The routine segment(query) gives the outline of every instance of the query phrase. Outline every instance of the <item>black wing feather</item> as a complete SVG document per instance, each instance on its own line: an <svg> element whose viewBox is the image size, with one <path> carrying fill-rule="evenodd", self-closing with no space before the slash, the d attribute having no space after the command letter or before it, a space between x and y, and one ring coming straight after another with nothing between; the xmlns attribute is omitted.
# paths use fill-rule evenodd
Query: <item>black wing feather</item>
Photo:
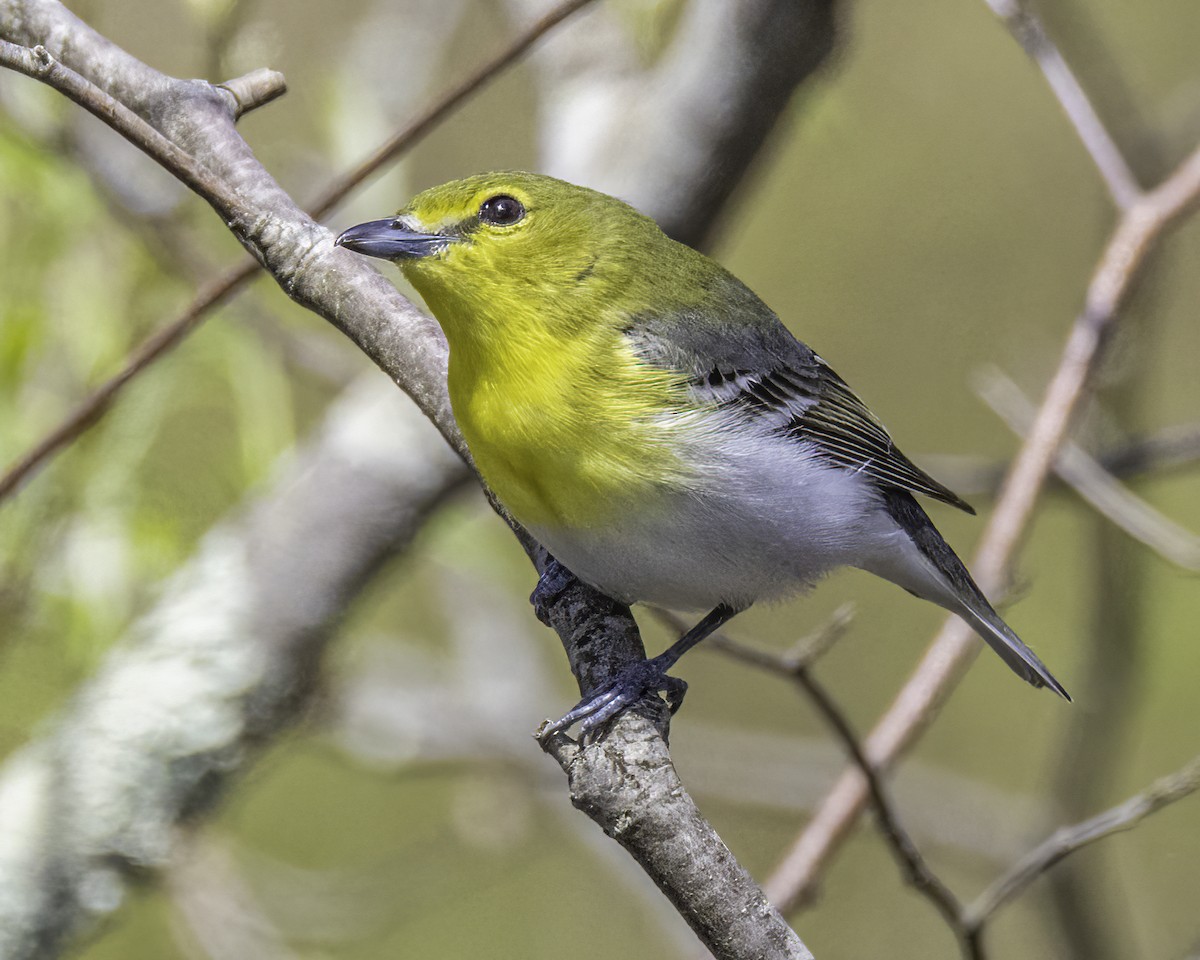
<svg viewBox="0 0 1200 960"><path fill-rule="evenodd" d="M826 460L869 477L884 487L894 487L926 495L974 514L970 505L910 461L896 446L887 431L851 389L816 353L796 339L760 299L729 274L716 278L709 301L692 309L634 316L624 330L636 353L648 362L680 373L686 380L693 399L716 406L741 408L748 416L767 418L778 423L780 434L812 442Z"/></svg>

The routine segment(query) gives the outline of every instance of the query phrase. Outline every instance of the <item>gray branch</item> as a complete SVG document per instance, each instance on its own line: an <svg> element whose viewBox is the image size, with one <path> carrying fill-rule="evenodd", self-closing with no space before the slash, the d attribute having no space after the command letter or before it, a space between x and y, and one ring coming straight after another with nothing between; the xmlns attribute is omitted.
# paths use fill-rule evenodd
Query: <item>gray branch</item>
<svg viewBox="0 0 1200 960"><path fill-rule="evenodd" d="M156 153L153 138L115 114L102 117L171 172L186 172L191 185L208 201L243 245L269 272L289 297L335 325L407 392L452 445L466 457L465 447L454 423L445 386L446 344L436 324L400 295L392 285L360 258L334 247L330 232L307 216L264 169L234 127L238 105L230 93L202 81L185 81L166 77L120 49L54 0L0 0L0 38L31 48L43 48L45 54L136 115L171 145ZM184 171L173 164L182 152Z"/></svg>
<svg viewBox="0 0 1200 960"><path fill-rule="evenodd" d="M1031 850L995 881L967 908L965 919L977 938L985 923L998 909L1016 896L1038 878L1075 851L1118 832L1131 829L1148 816L1200 789L1200 756L1194 758L1177 771L1154 782L1142 792L1097 815L1079 823L1061 827Z"/></svg>
<svg viewBox="0 0 1200 960"><path fill-rule="evenodd" d="M311 454L281 481L278 494L210 533L197 557L168 586L163 600L110 658L48 738L30 747L5 769L0 790L0 956L54 956L74 933L119 905L128 871L162 866L179 821L204 809L258 745L294 716L307 699L321 652L344 607L386 556L403 547L421 517L465 473L461 465L427 436L405 446L402 468L374 427L345 427L363 443L341 459L327 456L336 416ZM260 165L232 126L242 105L227 89L165 77L131 57L52 0L0 0L0 36L45 56L131 111L134 117L111 123L175 173L180 150L192 184L289 295L342 330L413 399L456 450L466 455L445 396L446 347L437 327L362 260L332 248L330 233L303 214ZM651 97L640 91L640 136L608 170L641 188L632 198L681 236L701 238L795 88L826 54L833 40L830 3L759 2L728 6L737 17L705 0L685 19ZM575 800L631 850L718 957L808 957L808 953L696 810L671 768L663 732L640 715L630 715L602 742L579 747L560 739L553 748L566 763ZM644 653L630 613L581 585L551 613L585 691ZM682 136L690 138L689 166L667 165ZM156 138L134 128L138 117L170 145L156 154ZM717 51L732 40L743 54L762 42L752 58ZM361 535L332 538L323 532L350 527ZM687 56L710 69L685 71ZM701 107L725 102L718 116ZM356 497L329 496L349 488Z"/></svg>
<svg viewBox="0 0 1200 960"><path fill-rule="evenodd" d="M1022 0L985 0L993 12L999 17L1031 59L1038 65L1060 105L1092 159L1118 209L1124 211L1136 202L1142 191L1137 179L1073 71L1038 19L1026 9Z"/></svg>
<svg viewBox="0 0 1200 960"><path fill-rule="evenodd" d="M718 958L778 957L811 960L812 955L698 810L674 769L667 745L668 718L666 705L658 699L652 705L647 701L619 717L608 735L582 745L559 733L542 739L544 749L556 759L569 778L571 801L632 855L686 919L710 951ZM550 613L550 624L562 637L582 691L598 689L627 661L643 655L641 639L627 609L613 601L598 606L592 591L576 581L563 594Z"/></svg>
<svg viewBox="0 0 1200 960"><path fill-rule="evenodd" d="M1100 462L1077 443L1066 441L1059 452L1054 468L1059 477L1100 514L1131 537L1148 547L1166 560L1191 572L1200 571L1200 538L1168 518L1114 477ZM998 370L988 370L978 378L977 393L1020 437L1025 435L1033 418L1034 406L1011 379Z"/></svg>
<svg viewBox="0 0 1200 960"><path fill-rule="evenodd" d="M192 560L165 585L161 599L112 653L48 734L9 761L0 775L0 958L56 957L72 935L118 907L132 872L166 865L180 822L207 810L235 771L302 709L318 677L319 659L348 602L376 569L410 541L427 514L469 473L422 417L394 391L367 384L349 392L331 410L322 433L284 469L272 495L209 532Z"/></svg>

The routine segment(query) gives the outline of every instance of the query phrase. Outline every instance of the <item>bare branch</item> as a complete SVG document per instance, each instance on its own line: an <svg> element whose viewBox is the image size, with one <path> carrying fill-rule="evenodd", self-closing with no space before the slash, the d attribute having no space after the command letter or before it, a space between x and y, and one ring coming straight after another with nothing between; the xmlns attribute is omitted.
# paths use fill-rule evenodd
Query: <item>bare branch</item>
<svg viewBox="0 0 1200 960"><path fill-rule="evenodd" d="M41 44L26 48L0 38L0 65L45 83L57 90L120 133L130 142L167 169L193 191L215 206L223 205L236 209L241 200L220 180L184 150L123 103L109 95L82 76L59 61Z"/></svg>
<svg viewBox="0 0 1200 960"><path fill-rule="evenodd" d="M698 810L674 770L665 742L665 705L655 706L659 727L639 710L624 713L615 723L621 732L582 748L558 733L543 744L568 775L573 803L592 818L639 862L718 960L742 960L745 956L811 959L809 951L764 896L760 888L730 852Z"/></svg>
<svg viewBox="0 0 1200 960"><path fill-rule="evenodd" d="M841 607L813 636L801 639L789 654L778 655L734 641L718 631L707 643L745 662L791 680L806 696L821 715L865 778L880 830L909 884L931 901L965 949L968 933L963 921L963 909L959 900L930 867L911 837L901 824L898 813L880 773L868 759L849 719L826 688L812 675L811 666L844 632L852 618L849 605ZM687 626L676 616L659 612L659 618L680 630Z"/></svg>
<svg viewBox="0 0 1200 960"><path fill-rule="evenodd" d="M589 4L593 0L566 0L533 23L498 54L460 82L415 118L402 130L384 142L366 159L348 173L334 181L309 207L310 215L319 221L340 203L347 194L387 163L392 162L432 130L474 94L518 60L548 32Z"/></svg>
<svg viewBox="0 0 1200 960"><path fill-rule="evenodd" d="M257 273L259 263L249 261L231 267L199 292L183 313L150 336L129 355L120 371L81 401L55 428L0 475L0 505L50 459L101 419L126 385L184 339L215 309L234 295ZM425 109L421 114L374 151L368 159L334 181L308 209L314 219L322 218L384 164L394 161L419 142L473 95L515 62L545 34L591 0L568 0L525 31L502 51ZM56 86L64 83L63 92L76 91L84 106L107 123L110 115L122 120L112 125L168 169L181 152L138 116L43 53L0 41L0 63ZM259 70L219 86L230 95L233 119L285 93L283 76L270 70ZM192 164L185 154L181 162Z"/></svg>
<svg viewBox="0 0 1200 960"><path fill-rule="evenodd" d="M666 744L667 706L656 696L615 718L600 738L578 744L561 732L538 738L544 750L556 760L567 775L572 802L636 859L718 960L740 960L746 956L804 960L812 955L698 810L676 773ZM547 624L558 632L584 697L599 690L627 663L646 656L639 633L629 609L573 579L548 611Z"/></svg>
<svg viewBox="0 0 1200 960"><path fill-rule="evenodd" d="M879 771L868 758L849 720L833 698L806 666L794 672L794 680L803 689L840 740L866 781L872 805L880 830L908 883L931 902L962 944L966 945L967 933L963 923L963 908L957 897L932 870L909 834L904 828Z"/></svg>
<svg viewBox="0 0 1200 960"><path fill-rule="evenodd" d="M584 750L559 733L545 739L544 746L568 776L573 804L592 818L637 860L679 911L717 960L740 960L746 956L812 959L811 953L766 899L760 888L729 851L695 805L675 773L665 742L665 706L657 707L658 724L631 711L616 719L622 735L606 737ZM633 766L641 771L637 778L625 773ZM697 843L705 850L697 857Z"/></svg>
<svg viewBox="0 0 1200 960"><path fill-rule="evenodd" d="M995 911L1020 893L1036 879L1073 852L1117 832L1130 829L1143 819L1200 789L1200 755L1179 770L1156 781L1144 791L1098 815L1075 825L1060 828L1016 863L967 907L965 918L973 936L977 936L982 927Z"/></svg>
<svg viewBox="0 0 1200 960"><path fill-rule="evenodd" d="M1116 446L1099 454L1096 458L1102 468L1116 478L1125 479L1159 474L1195 465L1200 459L1200 424L1179 424L1159 429ZM964 495L994 496L1002 484L1008 463L970 464L965 458L930 455L924 458L927 462L943 461L934 472L952 488ZM1061 489L1066 486L1059 479L1057 487Z"/></svg>
<svg viewBox="0 0 1200 960"><path fill-rule="evenodd" d="M218 89L227 91L235 101L234 116L238 118L273 101L287 92L285 77L279 72L264 68L260 68L243 76L217 85Z"/></svg>
<svg viewBox="0 0 1200 960"><path fill-rule="evenodd" d="M214 204L228 226L268 269L291 298L334 323L412 396L449 442L466 454L448 407L445 388L446 350L436 327L359 259L333 249L330 235L307 219L255 161L226 114L215 113L207 96L191 96L197 87L163 77L121 51L51 0L0 0L0 14L19 8L19 14L0 18L27 45L46 43L57 57L69 47L72 68L119 99L128 99L164 125L164 134L220 178L236 202ZM209 797L208 787L236 763L226 742L201 744L199 757L166 738L115 747L106 741L108 724L93 719L83 734L74 729L61 758L62 775L81 786L70 790L57 838L67 843L79 830L89 834L74 856L48 856L26 843L11 874L30 879L29 862L55 864L55 876L20 892L22 897L48 897L55 910L35 903L33 920L21 913L25 925L0 924L1 931L21 940L60 943L91 914L114 907L113 899L81 902L79 891L65 888L78 876L107 890L119 889L119 873L130 866L156 866L168 844L165 827ZM637 764L624 758L666 756L663 737L639 715L619 719L603 744L572 745L561 739L548 745L563 757L572 750L568 774L574 793L598 821L613 827L713 949L730 958L749 941L763 957L807 957L806 949L701 818L684 810L691 802L666 763ZM550 611L583 688L593 689L643 652L629 611L579 584ZM222 703L230 696L226 685L269 673L272 689L249 696L254 720L273 717L274 696L292 708L303 700L308 672L297 678L325 635L318 629L301 652L270 649L273 654L290 655L286 670L258 672L259 647L238 652L253 661L249 670L218 670ZM129 806L84 782L106 749L137 762L143 752L156 775L120 786L123 794L147 781L152 794ZM120 814L119 836L90 836L95 827L86 815L72 820L76 800L106 804ZM118 662L89 691L79 713L122 702L106 685L132 683ZM180 585L172 597L204 614L212 594L227 589L224 580L209 592ZM161 775L156 763L164 751L171 760L185 757L182 782ZM339 577L350 576L341 560L322 549L321 557ZM236 717L220 731L240 744L244 728ZM629 788L638 787L636 798L664 797L664 803L629 806ZM130 838L124 818L131 806L141 830ZM673 831L662 843L651 843L655 822ZM662 819L667 797L673 798L679 818ZM37 763L33 790L43 790L46 777ZM286 563L268 563L272 575L287 574ZM189 729L186 716L172 716L175 725ZM153 661L175 670L170 655ZM305 537L320 540L322 535L305 526ZM285 577L289 589L307 577ZM220 660L200 650L204 664ZM163 630L161 643L178 642ZM712 884L713 875L727 882L724 888ZM297 561L311 552L294 550Z"/></svg>
<svg viewBox="0 0 1200 960"><path fill-rule="evenodd" d="M1116 207L1122 211L1128 210L1142 196L1142 190L1123 154L1112 138L1086 93L1063 56L1034 15L1026 9L1021 0L986 0L990 8L1003 22L1015 39L1042 71L1049 85L1100 174Z"/></svg>
<svg viewBox="0 0 1200 960"><path fill-rule="evenodd" d="M317 667L326 645L341 623L345 605L389 558L411 541L427 514L470 475L421 415L377 377L348 393L331 411L325 428L283 473L278 489L209 532L194 557L167 582L161 599L114 648L47 735L8 760L0 775L0 955L7 959L55 957L71 936L119 906L129 876L166 865L179 838L178 824L208 808L258 747L297 718L319 676ZM355 497L329 495L353 489Z"/></svg>
<svg viewBox="0 0 1200 960"><path fill-rule="evenodd" d="M1104 453L1100 458L1101 465L1116 477L1125 478L1150 473L1157 473L1195 464L1200 458L1200 424L1181 424L1160 429L1146 436L1135 438L1118 448Z"/></svg>
<svg viewBox="0 0 1200 960"><path fill-rule="evenodd" d="M792 678L796 672L810 666L823 656L845 634L853 619L855 606L849 602L836 609L827 621L810 634L799 639L788 652L780 654L736 640L719 630L706 640L703 649L716 649L741 662ZM692 626L676 614L660 608L651 608L654 616L672 629L681 633Z"/></svg>
<svg viewBox="0 0 1200 960"><path fill-rule="evenodd" d="M1193 206L1200 195L1200 152L1199 148L1165 181L1138 201L1119 220L1094 271L1082 310L1072 327L1055 372L1029 434L1016 459L986 529L972 567L983 591L997 595L1003 588L1006 568L1028 526L1046 477L1063 442L1092 374L1104 353L1111 328L1147 256L1168 229ZM941 702L948 696L979 649L975 635L961 620L947 620L908 682L866 740L866 756L879 768L886 769L924 730ZM805 901L826 861L847 836L870 793L860 771L852 768L843 775L766 884L769 896L786 911Z"/></svg>
<svg viewBox="0 0 1200 960"><path fill-rule="evenodd" d="M85 398L54 428L40 441L9 466L0 479L0 506L56 454L68 446L105 414L125 386L139 374L180 342L216 308L231 298L258 270L258 264L249 260L227 270L223 275L200 292L179 317L159 329L139 345L127 358L121 370Z"/></svg>
<svg viewBox="0 0 1200 960"><path fill-rule="evenodd" d="M1100 463L1075 442L1067 441L1063 445L1055 462L1055 472L1101 515L1168 561L1190 571L1200 571L1200 538L1176 524L1115 479ZM1020 437L1025 435L1033 418L1034 408L1013 381L996 369L981 378L978 390L980 395L1008 424Z"/></svg>

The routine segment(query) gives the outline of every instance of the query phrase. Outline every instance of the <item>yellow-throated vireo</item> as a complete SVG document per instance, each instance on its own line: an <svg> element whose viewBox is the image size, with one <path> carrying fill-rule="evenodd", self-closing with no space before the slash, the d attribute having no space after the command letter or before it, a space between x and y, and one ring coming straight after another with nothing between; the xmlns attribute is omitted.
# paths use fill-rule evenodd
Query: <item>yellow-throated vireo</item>
<svg viewBox="0 0 1200 960"><path fill-rule="evenodd" d="M652 220L614 197L548 177L525 173L492 173L448 183L423 192L394 217L350 227L336 241L351 251L396 262L438 320L450 344L449 391L455 416L481 475L505 507L572 573L617 600L712 611L664 654L635 666L551 727L597 726L651 689L679 697L684 684L665 674L679 656L749 604L802 590L841 565L865 569L961 616L1023 679L1070 699L1061 684L997 614L912 494L921 494L973 512L963 500L912 463L849 386L748 288L713 260L667 237ZM566 573L551 563L538 587L544 600Z"/></svg>

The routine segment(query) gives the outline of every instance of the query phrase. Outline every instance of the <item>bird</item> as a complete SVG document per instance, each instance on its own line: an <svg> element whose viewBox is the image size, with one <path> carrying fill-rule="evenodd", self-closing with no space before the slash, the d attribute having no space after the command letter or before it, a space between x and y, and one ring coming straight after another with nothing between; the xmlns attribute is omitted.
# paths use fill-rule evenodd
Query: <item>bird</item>
<svg viewBox="0 0 1200 960"><path fill-rule="evenodd" d="M348 251L395 262L437 320L449 344L448 387L452 410L480 476L507 511L552 554L532 599L552 598L571 574L618 601L709 613L662 654L627 667L609 686L582 701L548 729L595 729L649 692L664 692L674 712L687 685L667 672L684 653L749 605L800 593L840 566L864 569L963 618L1022 679L1071 700L1066 690L998 614L917 500L918 495L975 513L967 503L904 456L876 416L825 360L797 338L759 297L717 261L668 237L652 219L613 196L540 174L497 171L448 182L420 193L394 216L348 227L334 242Z"/></svg>

